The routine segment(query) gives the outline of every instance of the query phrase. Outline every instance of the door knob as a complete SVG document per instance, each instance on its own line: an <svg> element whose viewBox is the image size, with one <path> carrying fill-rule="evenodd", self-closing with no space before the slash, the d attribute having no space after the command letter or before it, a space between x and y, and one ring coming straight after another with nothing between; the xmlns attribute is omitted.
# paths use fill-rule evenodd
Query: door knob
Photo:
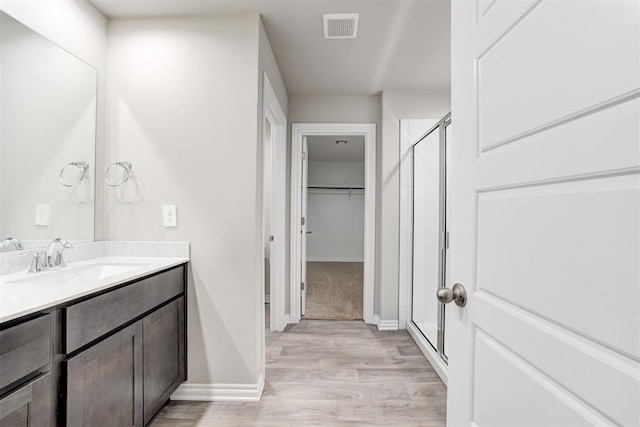
<svg viewBox="0 0 640 427"><path fill-rule="evenodd" d="M312 231L311 230L307 230L306 233L308 235L312 234Z"/></svg>
<svg viewBox="0 0 640 427"><path fill-rule="evenodd" d="M457 306L461 307L465 307L467 300L467 294L465 289L463 285L459 283L454 284L452 289L444 287L437 290L436 294L438 301L446 304L454 301Z"/></svg>

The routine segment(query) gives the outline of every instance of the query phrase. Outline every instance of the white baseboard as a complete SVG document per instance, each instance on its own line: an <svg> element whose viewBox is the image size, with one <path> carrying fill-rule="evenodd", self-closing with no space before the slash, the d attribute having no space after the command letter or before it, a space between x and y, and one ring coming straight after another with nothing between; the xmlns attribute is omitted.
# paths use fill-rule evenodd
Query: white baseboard
<svg viewBox="0 0 640 427"><path fill-rule="evenodd" d="M378 316L380 315L374 315L374 322L377 326L379 331L394 331L399 329L399 324L398 320L383 320Z"/></svg>
<svg viewBox="0 0 640 427"><path fill-rule="evenodd" d="M444 384L447 385L448 379L448 367L418 329L413 322L407 322L407 330L425 357L430 363Z"/></svg>
<svg viewBox="0 0 640 427"><path fill-rule="evenodd" d="M307 262L360 262L364 262L365 261L361 258L340 258L320 257L307 257Z"/></svg>
<svg viewBox="0 0 640 427"><path fill-rule="evenodd" d="M264 386L264 374L261 374L256 384L212 384L182 383L172 395L170 399L178 401L231 401L258 402L260 400Z"/></svg>
<svg viewBox="0 0 640 427"><path fill-rule="evenodd" d="M269 304L270 302L270 294L266 294L265 297L265 304Z"/></svg>

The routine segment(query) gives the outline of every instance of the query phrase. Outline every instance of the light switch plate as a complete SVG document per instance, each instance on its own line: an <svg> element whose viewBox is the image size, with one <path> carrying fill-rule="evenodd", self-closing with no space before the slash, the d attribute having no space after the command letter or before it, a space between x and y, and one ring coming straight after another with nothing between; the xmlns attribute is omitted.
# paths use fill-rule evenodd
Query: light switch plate
<svg viewBox="0 0 640 427"><path fill-rule="evenodd" d="M36 204L35 217L35 226L48 226L50 219L50 205L46 204Z"/></svg>
<svg viewBox="0 0 640 427"><path fill-rule="evenodd" d="M176 205L163 205L163 219L164 227L177 227L177 214Z"/></svg>

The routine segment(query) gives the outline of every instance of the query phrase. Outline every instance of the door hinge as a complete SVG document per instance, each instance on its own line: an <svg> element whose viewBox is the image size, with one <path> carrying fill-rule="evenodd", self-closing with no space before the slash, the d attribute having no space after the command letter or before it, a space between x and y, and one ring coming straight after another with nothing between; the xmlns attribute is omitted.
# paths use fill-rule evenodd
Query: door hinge
<svg viewBox="0 0 640 427"><path fill-rule="evenodd" d="M304 226L306 222L306 221L305 217L301 217L301 226Z"/></svg>
<svg viewBox="0 0 640 427"><path fill-rule="evenodd" d="M303 282L301 282L301 286L300 290L305 290L305 283Z"/></svg>
<svg viewBox="0 0 640 427"><path fill-rule="evenodd" d="M444 232L443 237L443 248L446 250L450 249L449 248L449 232Z"/></svg>
<svg viewBox="0 0 640 427"><path fill-rule="evenodd" d="M302 160L306 160L307 156L307 154L304 150L302 153Z"/></svg>
<svg viewBox="0 0 640 427"><path fill-rule="evenodd" d="M272 235L269 236L269 241L272 242L274 241L274 236Z"/></svg>

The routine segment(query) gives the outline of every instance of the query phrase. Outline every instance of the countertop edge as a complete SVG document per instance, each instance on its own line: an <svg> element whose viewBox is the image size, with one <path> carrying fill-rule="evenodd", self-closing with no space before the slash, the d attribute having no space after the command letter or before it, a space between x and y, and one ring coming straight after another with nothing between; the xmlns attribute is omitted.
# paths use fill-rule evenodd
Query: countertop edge
<svg viewBox="0 0 640 427"><path fill-rule="evenodd" d="M127 275L126 277L119 277L112 280L98 281L96 286L73 294L58 298L52 298L29 307L15 312L10 312L6 315L0 314L0 324L43 311L106 290L116 287L125 283L133 281L190 262L190 258L156 258L158 263ZM141 258L150 259L147 257L107 257L111 259L115 258L124 259L136 259Z"/></svg>

